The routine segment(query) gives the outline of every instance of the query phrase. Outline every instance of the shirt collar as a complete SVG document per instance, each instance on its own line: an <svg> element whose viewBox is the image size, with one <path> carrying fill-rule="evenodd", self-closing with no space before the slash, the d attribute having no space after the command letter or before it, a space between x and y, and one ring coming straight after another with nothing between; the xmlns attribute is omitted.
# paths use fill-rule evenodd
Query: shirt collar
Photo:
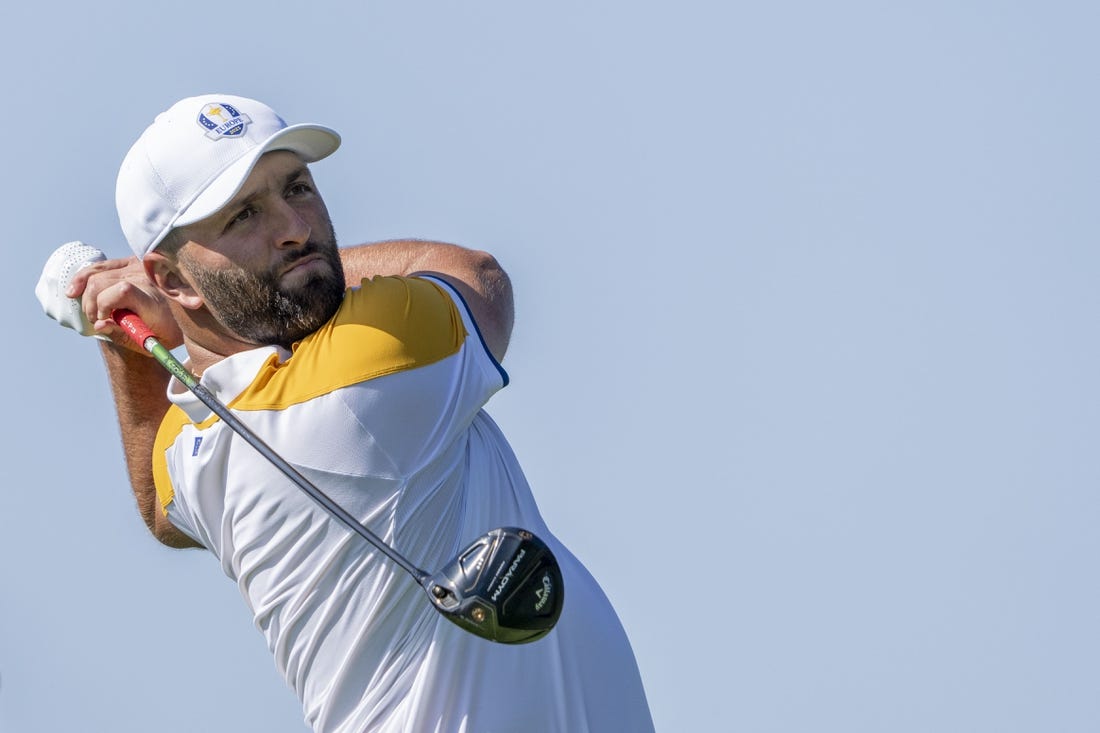
<svg viewBox="0 0 1100 733"><path fill-rule="evenodd" d="M223 404L227 404L241 394L254 380L261 367L272 355L276 355L279 362L285 361L293 353L279 346L263 346L235 354L225 358L206 369L199 382L217 397ZM183 409L193 423L201 423L212 415L212 411L177 379L172 376L167 389L168 400Z"/></svg>

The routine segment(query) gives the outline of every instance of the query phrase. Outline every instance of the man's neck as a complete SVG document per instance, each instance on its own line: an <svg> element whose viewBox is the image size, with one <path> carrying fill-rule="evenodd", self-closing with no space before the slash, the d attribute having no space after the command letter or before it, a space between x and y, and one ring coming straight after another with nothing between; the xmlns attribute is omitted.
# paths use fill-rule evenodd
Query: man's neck
<svg viewBox="0 0 1100 733"><path fill-rule="evenodd" d="M258 345L233 339L217 338L210 339L208 333L206 338L199 338L195 339L185 336L185 345L188 356L189 369L199 379L205 371L215 364L232 355L257 348Z"/></svg>

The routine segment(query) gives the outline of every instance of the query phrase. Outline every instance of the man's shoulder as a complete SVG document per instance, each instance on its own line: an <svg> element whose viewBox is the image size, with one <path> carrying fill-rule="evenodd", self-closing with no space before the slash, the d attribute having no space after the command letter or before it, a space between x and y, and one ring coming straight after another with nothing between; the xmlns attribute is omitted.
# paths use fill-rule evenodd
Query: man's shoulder
<svg viewBox="0 0 1100 733"><path fill-rule="evenodd" d="M329 322L295 345L289 360L270 358L263 364L249 386L232 402L235 409L279 409L379 377L410 371L441 361L458 353L466 340L467 332L456 304L439 284L419 278L377 277L349 289L339 310Z"/></svg>
<svg viewBox="0 0 1100 733"><path fill-rule="evenodd" d="M363 280L360 286L348 289L343 303L329 325L302 343L313 339L319 343L360 348L364 338L391 342L391 346L399 344L403 351L421 356L441 350L451 353L458 349L467 334L458 306L448 290L436 281L418 277L387 276Z"/></svg>

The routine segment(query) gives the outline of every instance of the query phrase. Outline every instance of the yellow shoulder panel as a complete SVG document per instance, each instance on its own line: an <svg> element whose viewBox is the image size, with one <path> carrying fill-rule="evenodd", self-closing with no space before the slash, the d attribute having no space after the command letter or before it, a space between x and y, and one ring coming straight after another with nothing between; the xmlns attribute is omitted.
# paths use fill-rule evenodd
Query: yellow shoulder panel
<svg viewBox="0 0 1100 733"><path fill-rule="evenodd" d="M336 316L320 329L295 345L292 357L280 364L274 354L260 370L255 380L230 405L233 409L248 410L281 409L329 392L374 378L420 367L439 361L458 352L467 334L460 314L451 298L440 285L422 278L377 277L363 281L361 287L349 290Z"/></svg>

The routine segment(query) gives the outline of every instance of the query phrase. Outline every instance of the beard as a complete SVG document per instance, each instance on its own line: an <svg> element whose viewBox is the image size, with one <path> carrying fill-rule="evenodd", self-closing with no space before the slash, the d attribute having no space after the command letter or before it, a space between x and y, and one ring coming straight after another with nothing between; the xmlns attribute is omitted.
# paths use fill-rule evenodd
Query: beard
<svg viewBox="0 0 1100 733"><path fill-rule="evenodd" d="M331 237L325 241L311 241L268 271L254 272L242 269L218 270L204 268L191 261L183 263L184 257L181 251L181 264L187 265L210 310L222 324L241 338L252 343L287 347L317 330L336 313L344 296L345 286L343 268L335 240ZM313 273L306 281L292 287L282 285L278 273L294 262L311 254L319 254L328 265L328 272Z"/></svg>

